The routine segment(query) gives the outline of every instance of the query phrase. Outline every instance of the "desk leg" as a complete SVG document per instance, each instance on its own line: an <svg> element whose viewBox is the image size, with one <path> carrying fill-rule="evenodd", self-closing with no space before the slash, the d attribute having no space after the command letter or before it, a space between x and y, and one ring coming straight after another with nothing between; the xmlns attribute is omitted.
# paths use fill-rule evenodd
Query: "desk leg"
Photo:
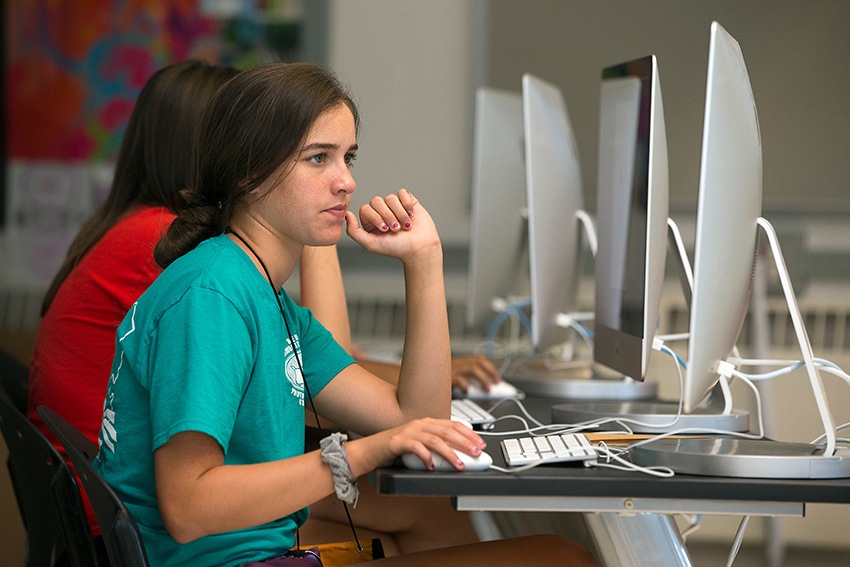
<svg viewBox="0 0 850 567"><path fill-rule="evenodd" d="M691 567L692 563L676 525L671 516L659 514L643 513L628 514L613 512L588 513L584 515L598 554L597 558L603 565L613 567L636 567L652 565Z"/></svg>

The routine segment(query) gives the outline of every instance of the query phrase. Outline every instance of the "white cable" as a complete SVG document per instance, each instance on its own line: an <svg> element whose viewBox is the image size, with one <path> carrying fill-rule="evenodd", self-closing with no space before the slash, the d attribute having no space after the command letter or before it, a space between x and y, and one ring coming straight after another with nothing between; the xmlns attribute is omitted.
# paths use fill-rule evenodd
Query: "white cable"
<svg viewBox="0 0 850 567"><path fill-rule="evenodd" d="M689 339L689 332L683 333L677 333L661 335L657 335L657 338L665 342L685 341Z"/></svg>
<svg viewBox="0 0 850 567"><path fill-rule="evenodd" d="M826 436L825 434L822 434L810 442L812 444L816 445L821 443ZM836 427L836 433L845 429L850 428L850 423L845 423ZM845 438L840 440L844 443L848 442Z"/></svg>
<svg viewBox="0 0 850 567"><path fill-rule="evenodd" d="M681 233L676 222L672 218L668 217L667 222L669 233L673 238L676 251L679 257L679 264L685 277L686 283L686 289L683 289L687 296L691 295L694 285L694 278L691 263L687 255Z"/></svg>
<svg viewBox="0 0 850 567"><path fill-rule="evenodd" d="M608 462L601 462L597 459L595 463L588 464L592 467L609 468L619 470L639 472L653 476L664 478L668 478L674 476L675 472L668 467L660 466L654 466L644 467L626 460L619 456L623 451L616 453L607 447L605 443L601 443L595 447L599 457L604 457L608 459ZM620 464L614 464L609 461L615 461Z"/></svg>
<svg viewBox="0 0 850 567"><path fill-rule="evenodd" d="M598 246L597 241L597 237L594 222L590 215L582 209L576 211L575 215L582 225L589 247L594 258L595 258Z"/></svg>
<svg viewBox="0 0 850 567"><path fill-rule="evenodd" d="M689 515L683 514L681 515L690 521L689 525L679 534L683 541L686 541L689 536L695 532L700 528L701 514L693 515Z"/></svg>
<svg viewBox="0 0 850 567"><path fill-rule="evenodd" d="M738 359L730 358L729 361L741 366L782 366L784 367L770 372L755 374L745 374L750 380L767 380L776 378L790 373L804 366L806 361L780 360ZM834 375L840 378L850 385L850 376L836 364L828 360L815 357L813 360L817 368Z"/></svg>
<svg viewBox="0 0 850 567"><path fill-rule="evenodd" d="M726 567L731 567L740 549L748 523L749 523L750 516L744 516L739 526L734 540L733 541L733 545L726 563Z"/></svg>
<svg viewBox="0 0 850 567"><path fill-rule="evenodd" d="M759 390L752 381L745 377L739 377L744 383L750 387L754 395L756 403L755 405L758 418L758 424L759 438L765 437L764 415L760 392Z"/></svg>

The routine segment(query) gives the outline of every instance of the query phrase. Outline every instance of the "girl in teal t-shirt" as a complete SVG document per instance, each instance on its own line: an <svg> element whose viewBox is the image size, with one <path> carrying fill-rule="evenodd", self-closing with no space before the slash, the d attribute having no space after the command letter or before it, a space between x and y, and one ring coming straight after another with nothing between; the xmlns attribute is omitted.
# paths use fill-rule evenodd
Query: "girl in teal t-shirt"
<svg viewBox="0 0 850 567"><path fill-rule="evenodd" d="M450 353L440 241L432 218L407 190L374 198L355 215L348 208L355 184L350 170L357 151L358 112L351 98L328 70L308 63L275 63L244 71L225 84L207 107L196 136L194 184L183 192L189 207L180 213L156 248L155 258L165 271L132 307L117 331L115 355L105 403L96 467L129 508L138 522L151 565L234 566L288 555L311 503L335 493L345 504L357 505L357 478L410 452L432 467L432 452L463 468L454 450L478 457L486 443L469 428L450 420ZM398 386L388 384L355 363L308 311L295 305L282 289L305 246L336 245L343 230L364 249L401 260L406 280L407 330ZM553 536L481 543L376 560L374 565L431 565L435 562L505 564L592 564L592 557L583 547ZM304 452L305 408L362 437L349 441L335 433L322 441L322 451Z"/></svg>

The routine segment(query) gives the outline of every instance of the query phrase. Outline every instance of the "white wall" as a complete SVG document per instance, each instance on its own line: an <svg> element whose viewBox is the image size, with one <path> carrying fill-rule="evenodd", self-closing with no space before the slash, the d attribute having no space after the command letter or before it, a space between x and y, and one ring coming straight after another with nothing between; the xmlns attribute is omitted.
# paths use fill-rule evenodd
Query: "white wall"
<svg viewBox="0 0 850 567"><path fill-rule="evenodd" d="M482 74L483 11L479 2L450 0L334 0L330 3L328 64L351 87L361 113L360 149L354 172L358 185L352 204L358 206L377 194L384 195L401 187L411 190L434 216L445 244L466 242L468 238L473 94Z"/></svg>
<svg viewBox="0 0 850 567"><path fill-rule="evenodd" d="M651 54L657 55L663 92L670 161L671 206L679 210L694 210L696 203L710 24L716 19L740 43L758 109L764 156L764 201L766 212L850 214L847 191L850 174L850 111L850 76L846 59L850 49L850 4L843 0L802 1L798 0L714 0L707 2L672 0L573 0L533 0L526 2L490 0L487 82L492 86L518 90L522 73L531 72L562 87L579 144L589 204L595 202L596 160L598 137L599 78L603 67Z"/></svg>

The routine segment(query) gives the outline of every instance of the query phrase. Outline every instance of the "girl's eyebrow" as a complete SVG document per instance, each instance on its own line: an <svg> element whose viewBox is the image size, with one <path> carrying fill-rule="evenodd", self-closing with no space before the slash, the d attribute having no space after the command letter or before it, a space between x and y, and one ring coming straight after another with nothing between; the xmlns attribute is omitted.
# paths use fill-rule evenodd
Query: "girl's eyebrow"
<svg viewBox="0 0 850 567"><path fill-rule="evenodd" d="M306 145L302 148L301 153L318 150L337 150L340 146L336 144L328 143L314 143ZM353 144L348 151L358 151L358 144Z"/></svg>

